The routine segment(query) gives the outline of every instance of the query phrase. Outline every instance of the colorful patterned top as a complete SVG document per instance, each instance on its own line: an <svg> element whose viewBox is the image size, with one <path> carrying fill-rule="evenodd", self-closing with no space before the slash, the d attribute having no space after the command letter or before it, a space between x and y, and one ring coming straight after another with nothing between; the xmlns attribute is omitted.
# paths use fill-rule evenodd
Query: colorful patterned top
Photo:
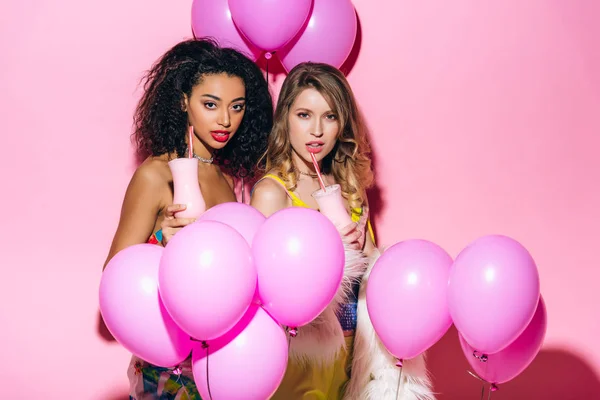
<svg viewBox="0 0 600 400"><path fill-rule="evenodd" d="M128 376L130 384L130 392L129 396L130 400L201 400L193 378L191 359L189 358L182 363L178 368L174 369L159 367L148 363L134 356L133 356L130 363L128 371ZM148 239L147 243L160 245L162 241L162 230L158 230Z"/></svg>
<svg viewBox="0 0 600 400"><path fill-rule="evenodd" d="M152 365L134 356L133 356L129 366L128 373L130 384L130 400L201 400L194 381L191 364L191 358L189 358L182 363L179 368L173 369L164 368ZM237 199L243 203L248 204L250 199L245 196L246 190L246 186L243 179L235 181L234 191ZM148 239L147 243L161 245L162 241L162 230L158 230Z"/></svg>

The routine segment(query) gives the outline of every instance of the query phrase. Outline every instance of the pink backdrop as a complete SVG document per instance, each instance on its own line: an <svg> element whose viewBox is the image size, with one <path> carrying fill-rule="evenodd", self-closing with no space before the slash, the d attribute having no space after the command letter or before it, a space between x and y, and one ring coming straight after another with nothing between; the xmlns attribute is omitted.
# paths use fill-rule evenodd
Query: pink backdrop
<svg viewBox="0 0 600 400"><path fill-rule="evenodd" d="M388 245L406 238L425 238L436 242L455 255L474 238L487 233L505 233L524 243L538 262L549 315L547 342L535 363L519 378L503 386L493 399L591 399L600 389L600 325L596 297L600 274L593 249L600 241L600 160L600 29L596 22L600 7L595 0L565 2L536 0L426 2L354 0L360 19L360 37L349 63L350 80L370 124L376 159L378 188L372 195L380 244ZM2 204L0 303L0 398L64 398L121 400L126 396L128 354L98 327L97 292L102 267L116 224L123 194L135 164L128 137L141 74L169 46L190 35L190 0L175 2L148 0L90 2L33 0L0 4L0 107L2 118ZM478 396L479 383L467 373L454 330L430 351L430 364L441 400ZM273 87L279 87L283 75L273 66ZM29 158L27 166L18 163L23 157Z"/></svg>

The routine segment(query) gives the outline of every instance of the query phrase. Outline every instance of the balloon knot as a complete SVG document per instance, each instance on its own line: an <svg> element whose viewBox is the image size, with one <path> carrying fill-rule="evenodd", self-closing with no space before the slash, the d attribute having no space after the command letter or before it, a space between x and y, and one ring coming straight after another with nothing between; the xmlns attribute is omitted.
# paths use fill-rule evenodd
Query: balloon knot
<svg viewBox="0 0 600 400"><path fill-rule="evenodd" d="M488 356L487 354L483 354L479 355L479 352L475 350L473 353L473 356L479 360L481 362L487 362L488 360Z"/></svg>
<svg viewBox="0 0 600 400"><path fill-rule="evenodd" d="M399 359L397 359L396 366L396 367L401 368L403 367L403 360Z"/></svg>
<svg viewBox="0 0 600 400"><path fill-rule="evenodd" d="M264 55L265 59L270 60L272 58L273 54L274 53L268 52L267 51Z"/></svg>
<svg viewBox="0 0 600 400"><path fill-rule="evenodd" d="M289 331L290 336L292 337L296 337L298 332L297 329L298 328L290 328Z"/></svg>
<svg viewBox="0 0 600 400"><path fill-rule="evenodd" d="M208 345L206 341L201 341L201 345L203 349L207 349L208 347Z"/></svg>
<svg viewBox="0 0 600 400"><path fill-rule="evenodd" d="M497 391L498 390L499 390L498 386L495 384L491 384L490 389L493 392Z"/></svg>
<svg viewBox="0 0 600 400"><path fill-rule="evenodd" d="M172 371L174 375L180 375L182 374L182 370L181 367L178 367L176 368Z"/></svg>

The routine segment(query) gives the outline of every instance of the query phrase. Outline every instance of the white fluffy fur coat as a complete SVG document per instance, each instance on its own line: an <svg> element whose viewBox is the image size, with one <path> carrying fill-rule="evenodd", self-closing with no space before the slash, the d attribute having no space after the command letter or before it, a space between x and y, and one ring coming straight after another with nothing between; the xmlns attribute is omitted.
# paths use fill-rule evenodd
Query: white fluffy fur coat
<svg viewBox="0 0 600 400"><path fill-rule="evenodd" d="M374 255L369 260L359 251L346 249L345 273L341 286L333 301L323 313L307 326L299 328L297 337L291 339L290 357L298 363L333 363L338 355L345 347L344 335L336 314L340 304L345 303L354 283L361 281L358 303L358 318L353 351L351 377L346 388L344 400L434 400L423 354L413 359L403 361L402 380L398 397L397 392L400 369L396 365L396 360L385 348L378 338L371 323L366 306L366 288L371 270L380 253L376 250Z"/></svg>

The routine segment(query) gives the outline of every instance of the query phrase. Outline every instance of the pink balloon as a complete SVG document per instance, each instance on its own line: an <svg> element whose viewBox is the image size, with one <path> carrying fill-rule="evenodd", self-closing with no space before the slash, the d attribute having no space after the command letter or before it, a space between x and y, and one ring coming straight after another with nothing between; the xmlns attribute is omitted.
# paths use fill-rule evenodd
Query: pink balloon
<svg viewBox="0 0 600 400"><path fill-rule="evenodd" d="M478 239L461 251L456 260L449 279L448 302L452 318L458 330L471 345L480 352L488 354L496 353L506 347L520 335L531 320L538 304L540 289L539 277L536 265L528 251L518 242L505 236L489 235Z"/></svg>
<svg viewBox="0 0 600 400"><path fill-rule="evenodd" d="M243 53L255 62L260 54L260 50L243 38L243 36L236 27L233 21L227 0L194 0L192 4L192 27L195 37L199 38L206 37L211 37L217 40L220 46L233 48Z"/></svg>
<svg viewBox="0 0 600 400"><path fill-rule="evenodd" d="M242 203L232 202L228 202L217 205L211 208L200 216L199 221L208 221L208 220L221 222L228 225L233 228L245 238L249 246L251 245L255 234L259 227L263 224L266 219L262 213L250 206Z"/></svg>
<svg viewBox="0 0 600 400"><path fill-rule="evenodd" d="M138 244L126 248L117 253L110 261L102 275L99 292L100 310L107 327L116 340L129 351L140 358L160 367L174 367L189 356L192 346L189 335L179 328L165 309L159 295L158 286L159 264L164 249L160 246L148 244Z"/></svg>
<svg viewBox="0 0 600 400"><path fill-rule="evenodd" d="M514 342L499 352L488 355L485 363L481 358L482 354L478 353L472 346L470 346L459 332L459 338L462 349L469 363L478 376L490 383L499 384L507 382L513 379L525 370L535 358L541 349L545 335L547 326L547 318L545 305L541 296L534 315L528 326Z"/></svg>
<svg viewBox="0 0 600 400"><path fill-rule="evenodd" d="M231 227L217 221L204 221L186 226L173 237L166 247L160 263L159 278L160 293L166 308L178 325L192 337L201 340L209 340L222 335L231 329L242 317L252 301L256 286L257 276L252 262L250 249L245 239Z"/></svg>
<svg viewBox="0 0 600 400"><path fill-rule="evenodd" d="M258 289L263 306L279 323L292 327L304 326L318 316L332 300L342 280L345 257L343 245L338 231L326 217L314 210L297 207L292 207L277 212L268 218L260 228L254 239L252 250L258 275Z"/></svg>
<svg viewBox="0 0 600 400"><path fill-rule="evenodd" d="M282 63L288 72L296 65L306 61L326 63L339 68L350 54L356 37L357 27L357 19L354 8L350 0L314 0L314 7L308 23L302 34L283 49L279 54Z"/></svg>
<svg viewBox="0 0 600 400"><path fill-rule="evenodd" d="M280 384L285 374L288 358L288 345L286 335L282 328L263 309L256 305L251 305L244 317L233 329L220 338L207 342L208 349L199 344L193 349L193 372L196 385L200 394L203 399L229 399L262 400L270 398ZM211 387L209 397L208 383Z"/></svg>
<svg viewBox="0 0 600 400"><path fill-rule="evenodd" d="M444 250L435 244L424 240L409 240L395 244L387 249L376 262L368 279L366 294L368 312L376 333L389 352L399 359L410 359L422 353L435 343L445 334L452 324L447 304L447 285L452 259Z"/></svg>
<svg viewBox="0 0 600 400"><path fill-rule="evenodd" d="M270 52L278 50L296 36L303 26L309 15L313 0L229 0L229 6L233 20L238 28L242 31L246 38L257 47Z"/></svg>

